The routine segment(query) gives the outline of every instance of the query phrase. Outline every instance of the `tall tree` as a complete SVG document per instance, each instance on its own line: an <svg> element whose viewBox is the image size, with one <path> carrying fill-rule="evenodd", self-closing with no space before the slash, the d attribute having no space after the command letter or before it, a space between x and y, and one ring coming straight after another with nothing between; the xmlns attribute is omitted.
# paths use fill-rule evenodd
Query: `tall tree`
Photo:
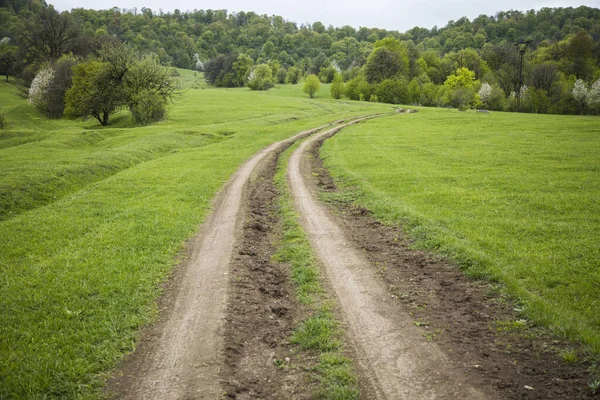
<svg viewBox="0 0 600 400"><path fill-rule="evenodd" d="M60 14L51 6L43 9L38 13L28 22L26 27L20 34L19 41L27 53L28 60L33 61L40 61L57 60L61 56L76 49L77 45L77 41L80 35L80 30L71 16L67 11Z"/></svg>

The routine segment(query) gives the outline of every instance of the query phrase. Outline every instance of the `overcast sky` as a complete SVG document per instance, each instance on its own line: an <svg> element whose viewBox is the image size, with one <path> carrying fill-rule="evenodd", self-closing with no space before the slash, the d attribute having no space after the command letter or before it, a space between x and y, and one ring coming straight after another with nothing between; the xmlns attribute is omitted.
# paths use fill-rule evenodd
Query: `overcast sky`
<svg viewBox="0 0 600 400"><path fill-rule="evenodd" d="M600 8L600 0L507 0L503 1L461 0L442 1L438 0L343 0L255 0L251 2L239 0L168 0L46 0L61 11L77 7L100 9L108 9L116 6L120 8L146 7L155 10L161 9L166 12L176 9L183 11L197 9L225 9L230 12L239 11L253 11L259 14L279 15L290 21L300 24L320 21L327 26L332 25L337 27L348 25L355 27L381 28L403 32L416 26L430 28L436 25L441 28L450 20L456 20L464 16L472 19L482 14L493 15L498 11L539 9L545 7L576 7L583 5Z"/></svg>

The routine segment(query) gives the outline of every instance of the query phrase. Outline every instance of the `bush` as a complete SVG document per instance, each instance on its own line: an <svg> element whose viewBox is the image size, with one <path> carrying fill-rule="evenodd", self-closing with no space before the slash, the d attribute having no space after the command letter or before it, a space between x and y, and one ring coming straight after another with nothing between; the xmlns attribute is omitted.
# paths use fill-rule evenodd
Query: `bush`
<svg viewBox="0 0 600 400"><path fill-rule="evenodd" d="M267 90L275 86L272 77L272 71L270 67L266 64L260 64L252 71L248 79L248 87L252 90Z"/></svg>
<svg viewBox="0 0 600 400"><path fill-rule="evenodd" d="M330 92L333 98L336 99L340 99L342 95L344 92L344 83L341 74L337 73L336 74L334 78L330 87Z"/></svg>
<svg viewBox="0 0 600 400"><path fill-rule="evenodd" d="M316 75L312 74L306 78L303 88L303 91L308 94L310 98L314 98L314 95L316 92L320 87L320 81L319 79Z"/></svg>
<svg viewBox="0 0 600 400"><path fill-rule="evenodd" d="M325 68L322 68L319 74L319 78L322 83L331 83L335 77L337 73L336 69L333 66Z"/></svg>
<svg viewBox="0 0 600 400"><path fill-rule="evenodd" d="M409 96L408 85L404 79L398 80L386 79L381 82L377 87L376 92L376 96L380 102L394 104L405 104L409 103Z"/></svg>
<svg viewBox="0 0 600 400"><path fill-rule="evenodd" d="M286 83L297 84L299 81L301 76L301 72L298 68L294 67L290 67L287 72L286 79Z"/></svg>
<svg viewBox="0 0 600 400"><path fill-rule="evenodd" d="M284 84L286 80L287 72L285 68L281 67L282 68L279 68L275 76L276 80L276 82L280 84Z"/></svg>
<svg viewBox="0 0 600 400"><path fill-rule="evenodd" d="M131 109L133 122L140 125L146 125L163 120L166 116L166 109L164 100L159 94L146 91L136 96L134 104Z"/></svg>
<svg viewBox="0 0 600 400"><path fill-rule="evenodd" d="M358 76L350 80L346 85L345 95L352 100L361 100L370 99L371 95L375 93L375 86L369 84L366 80L364 76L358 74Z"/></svg>

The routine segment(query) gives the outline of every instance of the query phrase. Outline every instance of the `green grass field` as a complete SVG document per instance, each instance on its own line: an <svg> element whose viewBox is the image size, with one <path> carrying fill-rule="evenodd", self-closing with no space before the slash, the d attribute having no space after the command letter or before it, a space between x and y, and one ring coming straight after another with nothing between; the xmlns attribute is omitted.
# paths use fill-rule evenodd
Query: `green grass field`
<svg viewBox="0 0 600 400"><path fill-rule="evenodd" d="M600 170L600 119L592 117L559 116L506 113L477 114L473 112L460 113L455 110L422 108L419 113L386 117L350 127L325 143L322 152L326 165L343 188L360 203L385 222L402 224L420 246L454 258L473 276L485 275L504 284L520 303L525 316L538 323L553 327L556 332L584 341L596 354L600 354Z"/></svg>
<svg viewBox="0 0 600 400"><path fill-rule="evenodd" d="M288 85L261 94L244 89L206 89L199 77L188 71L180 71L188 91L169 109L169 120L147 127L132 127L126 112L116 115L109 127L103 128L95 122L49 121L42 118L17 94L13 85L0 82L0 105L6 110L7 126L0 133L0 211L0 398L51 398L96 397L106 375L135 344L141 328L155 318L160 286L177 262L177 257L206 215L216 193L243 161L268 144L303 130L346 117L390 110L384 105L336 101L324 97L311 101L301 91L301 87Z"/></svg>

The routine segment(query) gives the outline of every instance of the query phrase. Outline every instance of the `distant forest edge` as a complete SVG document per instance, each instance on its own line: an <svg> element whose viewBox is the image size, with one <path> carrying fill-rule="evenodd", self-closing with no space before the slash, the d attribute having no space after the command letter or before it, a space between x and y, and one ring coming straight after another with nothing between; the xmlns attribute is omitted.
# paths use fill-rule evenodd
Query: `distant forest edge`
<svg viewBox="0 0 600 400"><path fill-rule="evenodd" d="M77 8L59 14L43 1L35 0L0 1L0 74L17 76L24 87L29 87L37 73L69 53L81 59L98 56L103 45L112 41L123 42L144 53L153 53L161 64L204 71L208 83L217 86L247 86L256 68L262 64L268 65L270 70L260 69L262 80L284 83L296 83L305 76L315 74L322 82L332 83L338 75L336 93L354 100L433 106L566 114L600 114L600 9L583 6L576 8L544 8L540 10L499 12L493 16L481 15L472 21L465 17L448 23L445 27L428 29L416 27L403 33L375 28L327 27L320 22L299 25L280 16L259 15L252 12L229 12L225 10L206 10L157 12L147 8L96 10ZM272 84L254 85L259 89L268 89Z"/></svg>

